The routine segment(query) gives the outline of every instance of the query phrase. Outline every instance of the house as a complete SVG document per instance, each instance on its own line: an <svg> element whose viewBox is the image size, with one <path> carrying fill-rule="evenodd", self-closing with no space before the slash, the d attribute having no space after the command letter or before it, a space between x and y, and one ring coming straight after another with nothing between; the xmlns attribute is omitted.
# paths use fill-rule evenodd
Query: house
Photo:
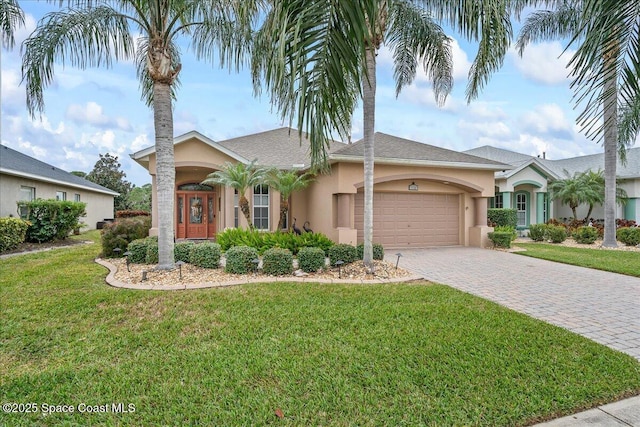
<svg viewBox="0 0 640 427"><path fill-rule="evenodd" d="M553 181L565 178L579 172L604 170L604 154L589 155L556 160L546 159L544 153L542 157L532 156L489 146L484 146L465 151L465 153L509 164L512 168L502 171L495 171L495 197L490 202L490 206L495 207L513 208L517 210L519 228L527 228L530 224L543 223L552 218L569 218L573 216L569 206L550 198L548 192L548 184ZM625 206L617 205L616 217L632 220L640 223L640 147L627 150L626 163L618 160L617 173L622 188L626 190L629 199ZM591 217L598 219L604 218L604 206L595 206ZM588 205L583 205L578 208L578 216L587 216Z"/></svg>
<svg viewBox="0 0 640 427"><path fill-rule="evenodd" d="M97 222L102 221L106 218L113 218L114 208L114 198L118 193L31 157L5 146L0 145L0 217L15 216L22 216L27 213L18 211L17 202L33 200L37 198L77 201L86 202L86 217L81 219L89 229L95 229Z"/></svg>
<svg viewBox="0 0 640 427"><path fill-rule="evenodd" d="M494 172L511 168L506 164L381 133L375 133L374 205L374 241L390 248L419 247L446 245L483 246L487 244L487 206L494 193ZM176 173L175 238L212 238L220 230L230 227L247 226L244 216L238 212L238 196L233 189L200 184L208 174L221 169L226 162L241 162L246 164L255 159L258 165L286 169L308 170L310 162L308 139L299 139L297 130L282 128L222 141L214 141L195 131L174 138L174 153ZM347 145L333 140L329 152L330 174L318 175L312 184L291 196L288 221L296 221L299 228L306 220L314 231L323 233L338 243L358 244L363 241L363 208L364 204L363 141ZM253 223L257 229L276 230L279 217L280 195L265 185L258 185L245 196L251 201ZM157 187L155 148L149 147L130 155L133 159L148 170L152 178L153 195ZM151 234L157 233L158 222L157 197L153 197Z"/></svg>

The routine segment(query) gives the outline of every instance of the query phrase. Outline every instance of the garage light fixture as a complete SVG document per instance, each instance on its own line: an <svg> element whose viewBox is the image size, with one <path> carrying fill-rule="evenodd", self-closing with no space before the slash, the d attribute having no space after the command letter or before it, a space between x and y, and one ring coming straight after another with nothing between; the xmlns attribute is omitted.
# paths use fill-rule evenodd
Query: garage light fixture
<svg viewBox="0 0 640 427"><path fill-rule="evenodd" d="M417 191L418 189L418 185L413 182L408 186L408 190L413 191Z"/></svg>

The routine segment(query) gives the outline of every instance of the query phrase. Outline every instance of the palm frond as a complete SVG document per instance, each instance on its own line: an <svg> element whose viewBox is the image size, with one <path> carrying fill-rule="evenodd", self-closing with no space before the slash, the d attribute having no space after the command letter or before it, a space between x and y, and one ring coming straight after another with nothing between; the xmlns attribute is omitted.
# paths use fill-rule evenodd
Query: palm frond
<svg viewBox="0 0 640 427"><path fill-rule="evenodd" d="M516 49L521 57L526 46L536 42L568 38L572 39L578 35L582 27L581 21L582 15L579 2L562 2L555 10L541 10L531 13L527 18L520 31L516 44Z"/></svg>
<svg viewBox="0 0 640 427"><path fill-rule="evenodd" d="M43 90L54 80L54 63L60 61L64 67L67 61L73 66L83 69L101 66L111 67L113 60L128 59L133 55L133 42L126 16L110 7L101 6L88 9L68 9L47 14L39 23L37 29L23 44L23 63L22 68L23 80L26 81L27 105L30 115L44 111Z"/></svg>
<svg viewBox="0 0 640 427"><path fill-rule="evenodd" d="M2 43L3 47L10 49L15 45L14 32L18 27L24 26L25 23L24 18L24 14L16 0L0 0L0 27Z"/></svg>

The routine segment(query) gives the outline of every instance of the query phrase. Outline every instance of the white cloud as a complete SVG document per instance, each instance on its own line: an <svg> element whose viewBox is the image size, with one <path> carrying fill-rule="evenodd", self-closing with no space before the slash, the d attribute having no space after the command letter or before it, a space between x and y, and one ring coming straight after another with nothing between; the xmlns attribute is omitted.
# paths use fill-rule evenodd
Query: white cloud
<svg viewBox="0 0 640 427"><path fill-rule="evenodd" d="M2 109L7 109L7 107L14 110L23 108L25 104L24 100L25 98L25 91L19 87L20 81L19 72L15 69L2 69L1 94Z"/></svg>
<svg viewBox="0 0 640 427"><path fill-rule="evenodd" d="M557 41L552 42L544 42L527 46L521 58L515 50L511 49L508 54L512 59L515 66L525 78L532 80L536 82L551 85L563 84L568 81L567 77L571 71L567 66L568 62L575 52L574 50L569 50L565 51L561 44Z"/></svg>
<svg viewBox="0 0 640 427"><path fill-rule="evenodd" d="M527 112L523 114L520 121L524 130L530 132L545 134L550 134L560 138L570 138L572 134L572 125L565 115L564 111L556 104L546 104L537 106L535 110Z"/></svg>
<svg viewBox="0 0 640 427"><path fill-rule="evenodd" d="M136 152L144 148L146 148L152 145L153 145L148 139L146 134L138 134L134 139L130 145L129 148L132 152Z"/></svg>
<svg viewBox="0 0 640 427"><path fill-rule="evenodd" d="M53 128L47 116L43 114L39 119L33 119L31 122L35 129L40 129L44 130L49 133L56 134L58 135L63 133L65 129L64 122L59 122L57 128Z"/></svg>
<svg viewBox="0 0 640 427"><path fill-rule="evenodd" d="M458 122L457 127L460 133L466 136L479 139L485 137L501 140L504 140L512 136L511 128L501 121L470 122L463 119Z"/></svg>
<svg viewBox="0 0 640 427"><path fill-rule="evenodd" d="M32 144L31 142L22 140L20 137L17 143L20 152L27 152L32 156L36 158L43 159L47 154L47 150L42 147Z"/></svg>
<svg viewBox="0 0 640 427"><path fill-rule="evenodd" d="M109 119L103 112L102 106L92 101L91 101L84 105L70 104L67 108L65 117L79 124L87 123L88 124L98 126L102 126L109 123Z"/></svg>

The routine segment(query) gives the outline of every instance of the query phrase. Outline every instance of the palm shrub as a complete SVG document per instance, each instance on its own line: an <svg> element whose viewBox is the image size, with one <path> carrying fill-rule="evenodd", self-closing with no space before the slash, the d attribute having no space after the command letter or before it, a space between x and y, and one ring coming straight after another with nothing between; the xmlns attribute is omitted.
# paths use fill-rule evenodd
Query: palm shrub
<svg viewBox="0 0 640 427"><path fill-rule="evenodd" d="M25 241L26 233L30 223L19 218L5 217L0 219L0 253L9 250L13 249Z"/></svg>
<svg viewBox="0 0 640 427"><path fill-rule="evenodd" d="M547 227L546 238L553 243L561 243L565 241L567 237L567 232L565 226L555 225L548 225Z"/></svg>
<svg viewBox="0 0 640 427"><path fill-rule="evenodd" d="M258 253L256 249L248 246L241 245L232 247L225 253L226 259L226 264L225 271L229 273L238 274L245 274L254 270L254 266L253 260L258 259Z"/></svg>
<svg viewBox="0 0 640 427"><path fill-rule="evenodd" d="M196 266L204 268L218 268L220 263L221 253L221 248L219 244L212 242L205 242L198 244L193 244L189 249L189 262Z"/></svg>
<svg viewBox="0 0 640 427"><path fill-rule="evenodd" d="M373 243L373 259L376 260L383 260L384 258L384 249L382 245L377 243ZM357 259L363 259L364 249L364 244L362 243L356 246L357 254Z"/></svg>
<svg viewBox="0 0 640 427"><path fill-rule="evenodd" d="M263 264L262 268L264 273L266 274L278 276L279 275L287 275L292 273L293 269L293 255L288 249L280 248L272 248L265 251L263 255Z"/></svg>
<svg viewBox="0 0 640 427"><path fill-rule="evenodd" d="M540 242L544 241L545 239L546 232L547 226L546 224L531 224L529 227L529 236L533 241Z"/></svg>
<svg viewBox="0 0 640 427"><path fill-rule="evenodd" d="M304 247L299 250L297 255L299 268L305 272L310 273L316 272L324 268L325 264L325 251L318 247Z"/></svg>
<svg viewBox="0 0 640 427"><path fill-rule="evenodd" d="M181 261L186 263L190 263L190 253L192 249L196 244L193 242L185 241L183 242L179 242L175 244L174 249L174 258L176 262Z"/></svg>
<svg viewBox="0 0 640 427"><path fill-rule="evenodd" d="M336 261L342 261L346 264L352 263L358 259L358 256L356 247L348 244L336 244L328 249L328 254L330 261L330 265L335 265Z"/></svg>
<svg viewBox="0 0 640 427"><path fill-rule="evenodd" d="M513 240L513 234L509 231L495 231L493 232L489 232L488 235L489 239L493 242L494 247L506 248L510 248Z"/></svg>
<svg viewBox="0 0 640 427"><path fill-rule="evenodd" d="M573 234L573 238L577 243L586 244L592 244L597 240L598 236L598 231L596 228L587 226L582 226L577 228Z"/></svg>
<svg viewBox="0 0 640 427"><path fill-rule="evenodd" d="M623 243L628 246L634 246L640 244L640 228L636 227L624 227L617 229L617 239Z"/></svg>

